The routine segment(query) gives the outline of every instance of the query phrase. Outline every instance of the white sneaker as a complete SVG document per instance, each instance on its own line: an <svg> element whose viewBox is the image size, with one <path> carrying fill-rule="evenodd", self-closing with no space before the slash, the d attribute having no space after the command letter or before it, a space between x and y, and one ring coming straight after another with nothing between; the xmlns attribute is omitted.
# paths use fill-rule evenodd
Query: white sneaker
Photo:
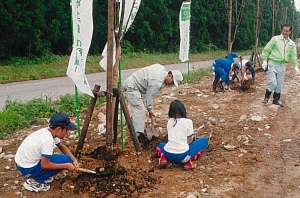
<svg viewBox="0 0 300 198"><path fill-rule="evenodd" d="M54 181L54 177L49 177L46 181L45 179L45 183L48 184Z"/></svg>
<svg viewBox="0 0 300 198"><path fill-rule="evenodd" d="M48 184L41 184L37 182L34 181L33 183L31 180L32 179L27 179L25 183L24 181L23 187L24 185L24 188L30 191L38 192L41 191L48 191L50 189L50 185Z"/></svg>

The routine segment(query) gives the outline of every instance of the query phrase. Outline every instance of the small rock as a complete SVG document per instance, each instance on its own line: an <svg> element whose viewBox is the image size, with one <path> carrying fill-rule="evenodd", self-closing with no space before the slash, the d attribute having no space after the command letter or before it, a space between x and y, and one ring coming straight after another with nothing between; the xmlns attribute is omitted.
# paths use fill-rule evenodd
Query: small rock
<svg viewBox="0 0 300 198"><path fill-rule="evenodd" d="M213 107L214 109L218 109L220 107L218 105L214 104Z"/></svg>
<svg viewBox="0 0 300 198"><path fill-rule="evenodd" d="M194 194L190 194L186 197L189 198L197 198Z"/></svg>
<svg viewBox="0 0 300 198"><path fill-rule="evenodd" d="M105 170L105 168L99 168L99 172L104 172Z"/></svg>
<svg viewBox="0 0 300 198"><path fill-rule="evenodd" d="M228 163L234 166L234 162L233 161L229 161Z"/></svg>
<svg viewBox="0 0 300 198"><path fill-rule="evenodd" d="M247 150L243 149L240 148L239 150L240 152L245 154L246 152L247 154Z"/></svg>
<svg viewBox="0 0 300 198"><path fill-rule="evenodd" d="M90 188L91 193L92 192L96 190L94 186Z"/></svg>
<svg viewBox="0 0 300 198"><path fill-rule="evenodd" d="M247 120L247 115L243 114L239 119L239 122L244 121L246 118Z"/></svg>
<svg viewBox="0 0 300 198"><path fill-rule="evenodd" d="M242 153L237 156L240 157L244 156L244 154Z"/></svg>
<svg viewBox="0 0 300 198"><path fill-rule="evenodd" d="M229 144L225 145L224 144L224 148L227 150L236 150L234 149L238 148L238 146L234 146Z"/></svg>
<svg viewBox="0 0 300 198"><path fill-rule="evenodd" d="M206 193L208 191L206 190L208 189L205 188L201 189L202 194L203 193Z"/></svg>
<svg viewBox="0 0 300 198"><path fill-rule="evenodd" d="M264 136L269 137L267 138L271 138L271 134L265 133L264 132Z"/></svg>
<svg viewBox="0 0 300 198"><path fill-rule="evenodd" d="M254 121L258 122L262 120L263 119L262 116L258 115L253 115L251 118L252 121Z"/></svg>
<svg viewBox="0 0 300 198"><path fill-rule="evenodd" d="M16 156L12 154L9 154L3 157L5 159L14 158Z"/></svg>
<svg viewBox="0 0 300 198"><path fill-rule="evenodd" d="M76 139L77 137L77 135L75 134L73 134L68 137L71 139Z"/></svg>
<svg viewBox="0 0 300 198"><path fill-rule="evenodd" d="M291 142L293 140L291 139L287 139L283 140L283 142Z"/></svg>
<svg viewBox="0 0 300 198"><path fill-rule="evenodd" d="M210 118L210 121L212 125L216 125L216 119L214 118Z"/></svg>

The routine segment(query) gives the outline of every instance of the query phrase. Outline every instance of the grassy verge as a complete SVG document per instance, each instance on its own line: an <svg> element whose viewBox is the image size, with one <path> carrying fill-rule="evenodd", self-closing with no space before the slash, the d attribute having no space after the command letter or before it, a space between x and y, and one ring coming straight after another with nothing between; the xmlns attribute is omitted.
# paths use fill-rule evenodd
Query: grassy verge
<svg viewBox="0 0 300 198"><path fill-rule="evenodd" d="M8 101L3 111L0 111L0 140L12 134L18 130L28 127L31 125L46 124L51 116L57 112L62 112L66 113L71 116L75 116L75 104L74 95L65 95L54 101L49 100L45 100L41 98L34 99L25 103L17 101ZM81 108L80 112L83 113L87 109L90 99L88 95L81 94L79 97L79 105ZM97 101L97 105L106 101L104 97Z"/></svg>
<svg viewBox="0 0 300 198"><path fill-rule="evenodd" d="M36 59L28 61L21 58L16 58L9 62L4 63L0 63L0 82L1 84L5 83L23 81L42 79L56 77L66 76L66 71L67 71L69 56L61 56L53 55L51 56L46 56L43 58ZM148 53L133 53L122 55L121 60L121 65L122 69L138 68L150 65L154 63L159 63L164 65L169 64L180 63L177 53L170 54ZM224 57L228 53L223 50L214 51L202 53L190 54L190 62L194 62L215 59L213 58ZM99 65L99 61L103 58L100 56L88 56L85 70L88 75L88 73L103 72L103 69ZM244 55L251 55L252 51L242 51L237 53Z"/></svg>
<svg viewBox="0 0 300 198"><path fill-rule="evenodd" d="M3 111L0 111L0 140L6 137L20 129L28 127L34 124L38 124L47 123L48 119L56 112L65 112L71 116L75 116L75 106L74 95L66 95L55 101L52 101L51 98L46 100L42 98L32 100L25 103L18 101L7 101L6 105ZM65 76L68 63L68 57L53 56L35 60L29 61L21 59L17 59L11 62L0 65L0 83L4 83L28 80L48 78L61 76ZM121 59L122 68L125 69L143 67L155 63L168 64L179 63L180 61L177 54L158 54L136 53L123 55ZM199 54L190 54L190 62L194 62L213 59L219 57L223 57L227 54L226 51L216 51L212 52ZM184 83L187 82L191 83L201 81L203 77L212 73L212 70L208 69L202 69L190 72L189 74L184 74ZM99 66L100 56L91 56L87 58L86 69L86 73L100 72L103 71ZM86 110L90 99L87 95L81 94L79 97L81 113ZM236 52L242 55L251 55L251 51ZM102 101L98 100L98 102L105 102L105 97Z"/></svg>

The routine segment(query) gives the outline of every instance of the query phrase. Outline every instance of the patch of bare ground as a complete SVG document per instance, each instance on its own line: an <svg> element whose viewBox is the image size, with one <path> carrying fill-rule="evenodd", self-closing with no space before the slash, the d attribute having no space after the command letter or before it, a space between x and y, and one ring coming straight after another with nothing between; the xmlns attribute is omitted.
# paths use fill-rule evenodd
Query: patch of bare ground
<svg viewBox="0 0 300 198"><path fill-rule="evenodd" d="M57 179L51 184L51 189L46 192L34 193L23 190L22 185L25 180L15 168L13 157L8 156L15 154L17 148L25 136L42 126L34 126L0 142L4 154L0 160L0 191L1 197L87 197L161 197L165 198L184 197L220 197L224 198L257 197L282 197L291 198L300 197L300 168L299 158L300 144L299 131L300 109L299 76L294 76L294 70L288 64L281 100L286 105L281 108L270 103L264 106L261 102L265 94L266 71L257 70L257 76L255 81L247 81L247 90L241 90L241 83L234 83L232 91L223 93L213 93L212 88L212 76L206 77L203 81L192 84L188 83L181 85L177 88L163 88L159 93L155 101L154 108L156 117L155 122L155 128L161 131L162 137L152 142L140 155L136 153L125 124L125 149L121 150L121 144L118 140L112 153L105 150L106 136L97 134L97 127L100 121L100 113L105 113L105 106L97 107L94 112L80 159L81 166L85 168L95 170L96 174L66 172L65 177ZM198 166L192 171L184 171L182 166L170 163L166 169L158 169L155 147L163 138L166 134L167 114L170 102L176 98L183 101L187 109L188 117L194 121L194 127L197 132L196 136L206 136L209 140L209 148L200 159L196 162ZM64 142L75 152L78 140L70 137L65 137ZM151 120L146 120L148 126Z"/></svg>

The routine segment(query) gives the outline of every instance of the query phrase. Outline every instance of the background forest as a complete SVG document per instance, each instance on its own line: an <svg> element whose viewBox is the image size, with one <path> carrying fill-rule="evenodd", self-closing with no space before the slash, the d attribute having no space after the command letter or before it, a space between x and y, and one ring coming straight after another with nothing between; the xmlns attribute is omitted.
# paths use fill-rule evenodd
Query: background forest
<svg viewBox="0 0 300 198"><path fill-rule="evenodd" d="M3 61L9 60L14 57L26 57L30 59L43 56L48 54L63 55L70 55L72 44L72 35L70 1L53 0L49 1L41 0L30 0L26 1L18 0L7 0L0 2L0 60ZM151 52L170 53L177 52L179 48L179 13L182 0L142 0L140 7L134 22L126 34L122 44L122 53L133 52ZM227 0L192 0L191 11L190 52L200 52L217 49L227 49L228 41L228 18L226 4ZM274 20L275 34L280 34L282 25L286 23L291 24L294 28L291 38L294 40L300 37L300 12L296 10L294 0L261 0L261 23L259 35L259 46L263 46L273 36L272 25ZM238 21L239 10L243 2L245 3L241 18L241 21L231 50L237 50L254 49L255 43L257 16L257 0L233 0L232 15L232 33ZM94 30L92 42L89 53L91 55L101 54L107 39L107 0L93 0L93 14ZM273 10L273 3L276 4Z"/></svg>

